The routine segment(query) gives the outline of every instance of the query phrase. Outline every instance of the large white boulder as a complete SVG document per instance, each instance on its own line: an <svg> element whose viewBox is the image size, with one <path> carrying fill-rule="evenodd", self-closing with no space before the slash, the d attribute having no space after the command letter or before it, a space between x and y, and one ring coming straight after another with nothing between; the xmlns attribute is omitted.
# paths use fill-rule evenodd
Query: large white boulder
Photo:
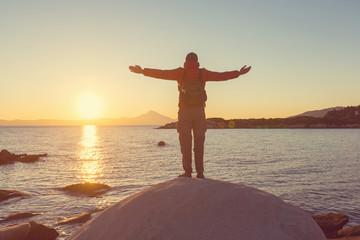
<svg viewBox="0 0 360 240"><path fill-rule="evenodd" d="M179 178L152 186L113 205L77 230L69 239L83 240L114 240L130 239L153 240L220 240L275 240L326 240L324 234L309 214L299 208L286 203L274 195L244 185L209 179L199 179Z"/></svg>

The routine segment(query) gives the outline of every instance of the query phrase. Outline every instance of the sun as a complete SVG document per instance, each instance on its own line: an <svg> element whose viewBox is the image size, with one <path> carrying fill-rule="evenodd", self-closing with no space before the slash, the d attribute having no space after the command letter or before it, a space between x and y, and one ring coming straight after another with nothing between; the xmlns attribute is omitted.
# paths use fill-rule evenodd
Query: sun
<svg viewBox="0 0 360 240"><path fill-rule="evenodd" d="M81 97L78 102L78 110L81 117L88 119L92 119L99 118L101 113L102 107L102 103L100 99L96 95L92 94L88 94Z"/></svg>

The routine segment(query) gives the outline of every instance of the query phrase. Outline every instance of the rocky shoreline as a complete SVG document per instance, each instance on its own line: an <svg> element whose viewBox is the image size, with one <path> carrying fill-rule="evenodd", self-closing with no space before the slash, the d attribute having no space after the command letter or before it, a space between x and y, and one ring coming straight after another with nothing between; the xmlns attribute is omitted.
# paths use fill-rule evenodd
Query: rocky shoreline
<svg viewBox="0 0 360 240"><path fill-rule="evenodd" d="M325 213L327 214L314 215L313 218L323 231L327 239L340 240L344 239L351 240L360 240L360 225L354 227L342 228L348 223L349 219L345 214L339 213ZM37 223L34 221L29 222L21 223L0 228L0 239L6 240L9 239L21 239L25 240L29 239L46 240L54 240L60 235L55 229L42 224ZM62 220L57 222L56 225L72 224L81 223L85 223L91 219L91 213L82 213L80 215ZM30 213L14 213L7 217L3 222L10 221L17 219L25 219L42 213ZM16 238L16 236L21 236L26 238Z"/></svg>
<svg viewBox="0 0 360 240"><path fill-rule="evenodd" d="M331 212L324 214L312 216L314 220L319 226L324 233L327 239L345 239L360 240L360 225L353 227L343 228L349 221L349 217L344 214ZM53 228L37 223L34 220L29 222L24 222L0 228L0 239L18 239L29 240L27 239L47 240L56 239L60 234ZM79 194L88 197L94 197L111 189L109 186L101 184L85 183L75 184L59 189L70 194ZM54 225L74 224L85 223L91 219L91 212L87 212L76 216L57 221ZM28 212L17 212L6 216L2 216L0 222L0 223L9 222L31 218L42 213ZM26 194L18 191L0 190L0 202L12 198L27 196Z"/></svg>
<svg viewBox="0 0 360 240"><path fill-rule="evenodd" d="M37 223L34 221L29 221L31 222L19 223L0 228L0 240L14 240L18 239L25 240L50 240L55 239L60 235L55 229L42 224ZM87 197L96 197L112 189L111 187L104 184L96 183L83 183L74 184L58 189L72 195L77 195ZM12 222L14 221L28 219L44 213L30 212L15 212L7 216L0 216L0 223ZM53 225L77 224L80 223L84 223L91 219L91 214L97 211L86 212L76 216L68 218L62 217L64 218ZM8 190L0 189L0 202L15 198L29 197L30 195L26 193L15 190Z"/></svg>
<svg viewBox="0 0 360 240"><path fill-rule="evenodd" d="M326 213L328 214L314 215L313 218L315 221L320 227L328 239L341 239L343 238L352 239L348 237L359 237L360 239L360 225L352 227L344 228L343 227L349 222L349 218L347 215L340 213Z"/></svg>

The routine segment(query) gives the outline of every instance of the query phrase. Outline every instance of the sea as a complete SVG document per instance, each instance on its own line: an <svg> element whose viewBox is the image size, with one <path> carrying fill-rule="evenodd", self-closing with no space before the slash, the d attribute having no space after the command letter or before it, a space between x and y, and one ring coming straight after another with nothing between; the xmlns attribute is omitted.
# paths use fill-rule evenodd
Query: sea
<svg viewBox="0 0 360 240"><path fill-rule="evenodd" d="M58 221L76 216L85 212L90 212L94 218L106 207L148 187L158 183L173 179L183 172L177 132L173 129L156 129L157 126L100 126L88 125L75 127L0 127L0 149L6 149L13 153L41 154L45 152L49 155L33 163L18 163L0 166L0 189L15 190L27 193L27 197L10 199L0 203L0 220L12 213L21 212L35 212L41 214L28 219L22 219L0 224L0 227L23 222L34 221L55 228L60 234L59 239L65 239L83 224L56 225ZM214 179L247 185L274 194L286 202L298 206L313 215L334 212L344 213L349 216L350 220L347 226L356 226L360 224L360 129L208 129L206 135L204 161L206 178ZM113 188L99 197L91 197L67 194L59 189L65 186L84 182L105 183ZM157 145L159 141L164 141L166 145L161 147Z"/></svg>

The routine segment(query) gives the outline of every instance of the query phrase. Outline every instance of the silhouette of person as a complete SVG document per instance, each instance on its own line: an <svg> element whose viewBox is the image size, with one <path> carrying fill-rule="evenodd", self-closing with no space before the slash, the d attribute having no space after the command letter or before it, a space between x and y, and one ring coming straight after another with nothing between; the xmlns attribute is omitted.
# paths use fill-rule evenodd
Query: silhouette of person
<svg viewBox="0 0 360 240"><path fill-rule="evenodd" d="M199 68L198 56L191 51L186 57L184 67L180 67L172 70L166 70L143 68L138 65L128 67L131 72L150 77L167 80L176 80L178 84L179 96L179 105L177 128L182 156L182 161L184 172L178 177L191 177L192 171L192 131L194 136L194 149L195 167L197 174L197 178L204 178L204 168L203 164L204 146L206 128L205 105L207 98L205 87L206 81L223 81L236 78L250 71L251 67L242 67L240 71L236 70L227 72L216 72L210 71L204 68Z"/></svg>

